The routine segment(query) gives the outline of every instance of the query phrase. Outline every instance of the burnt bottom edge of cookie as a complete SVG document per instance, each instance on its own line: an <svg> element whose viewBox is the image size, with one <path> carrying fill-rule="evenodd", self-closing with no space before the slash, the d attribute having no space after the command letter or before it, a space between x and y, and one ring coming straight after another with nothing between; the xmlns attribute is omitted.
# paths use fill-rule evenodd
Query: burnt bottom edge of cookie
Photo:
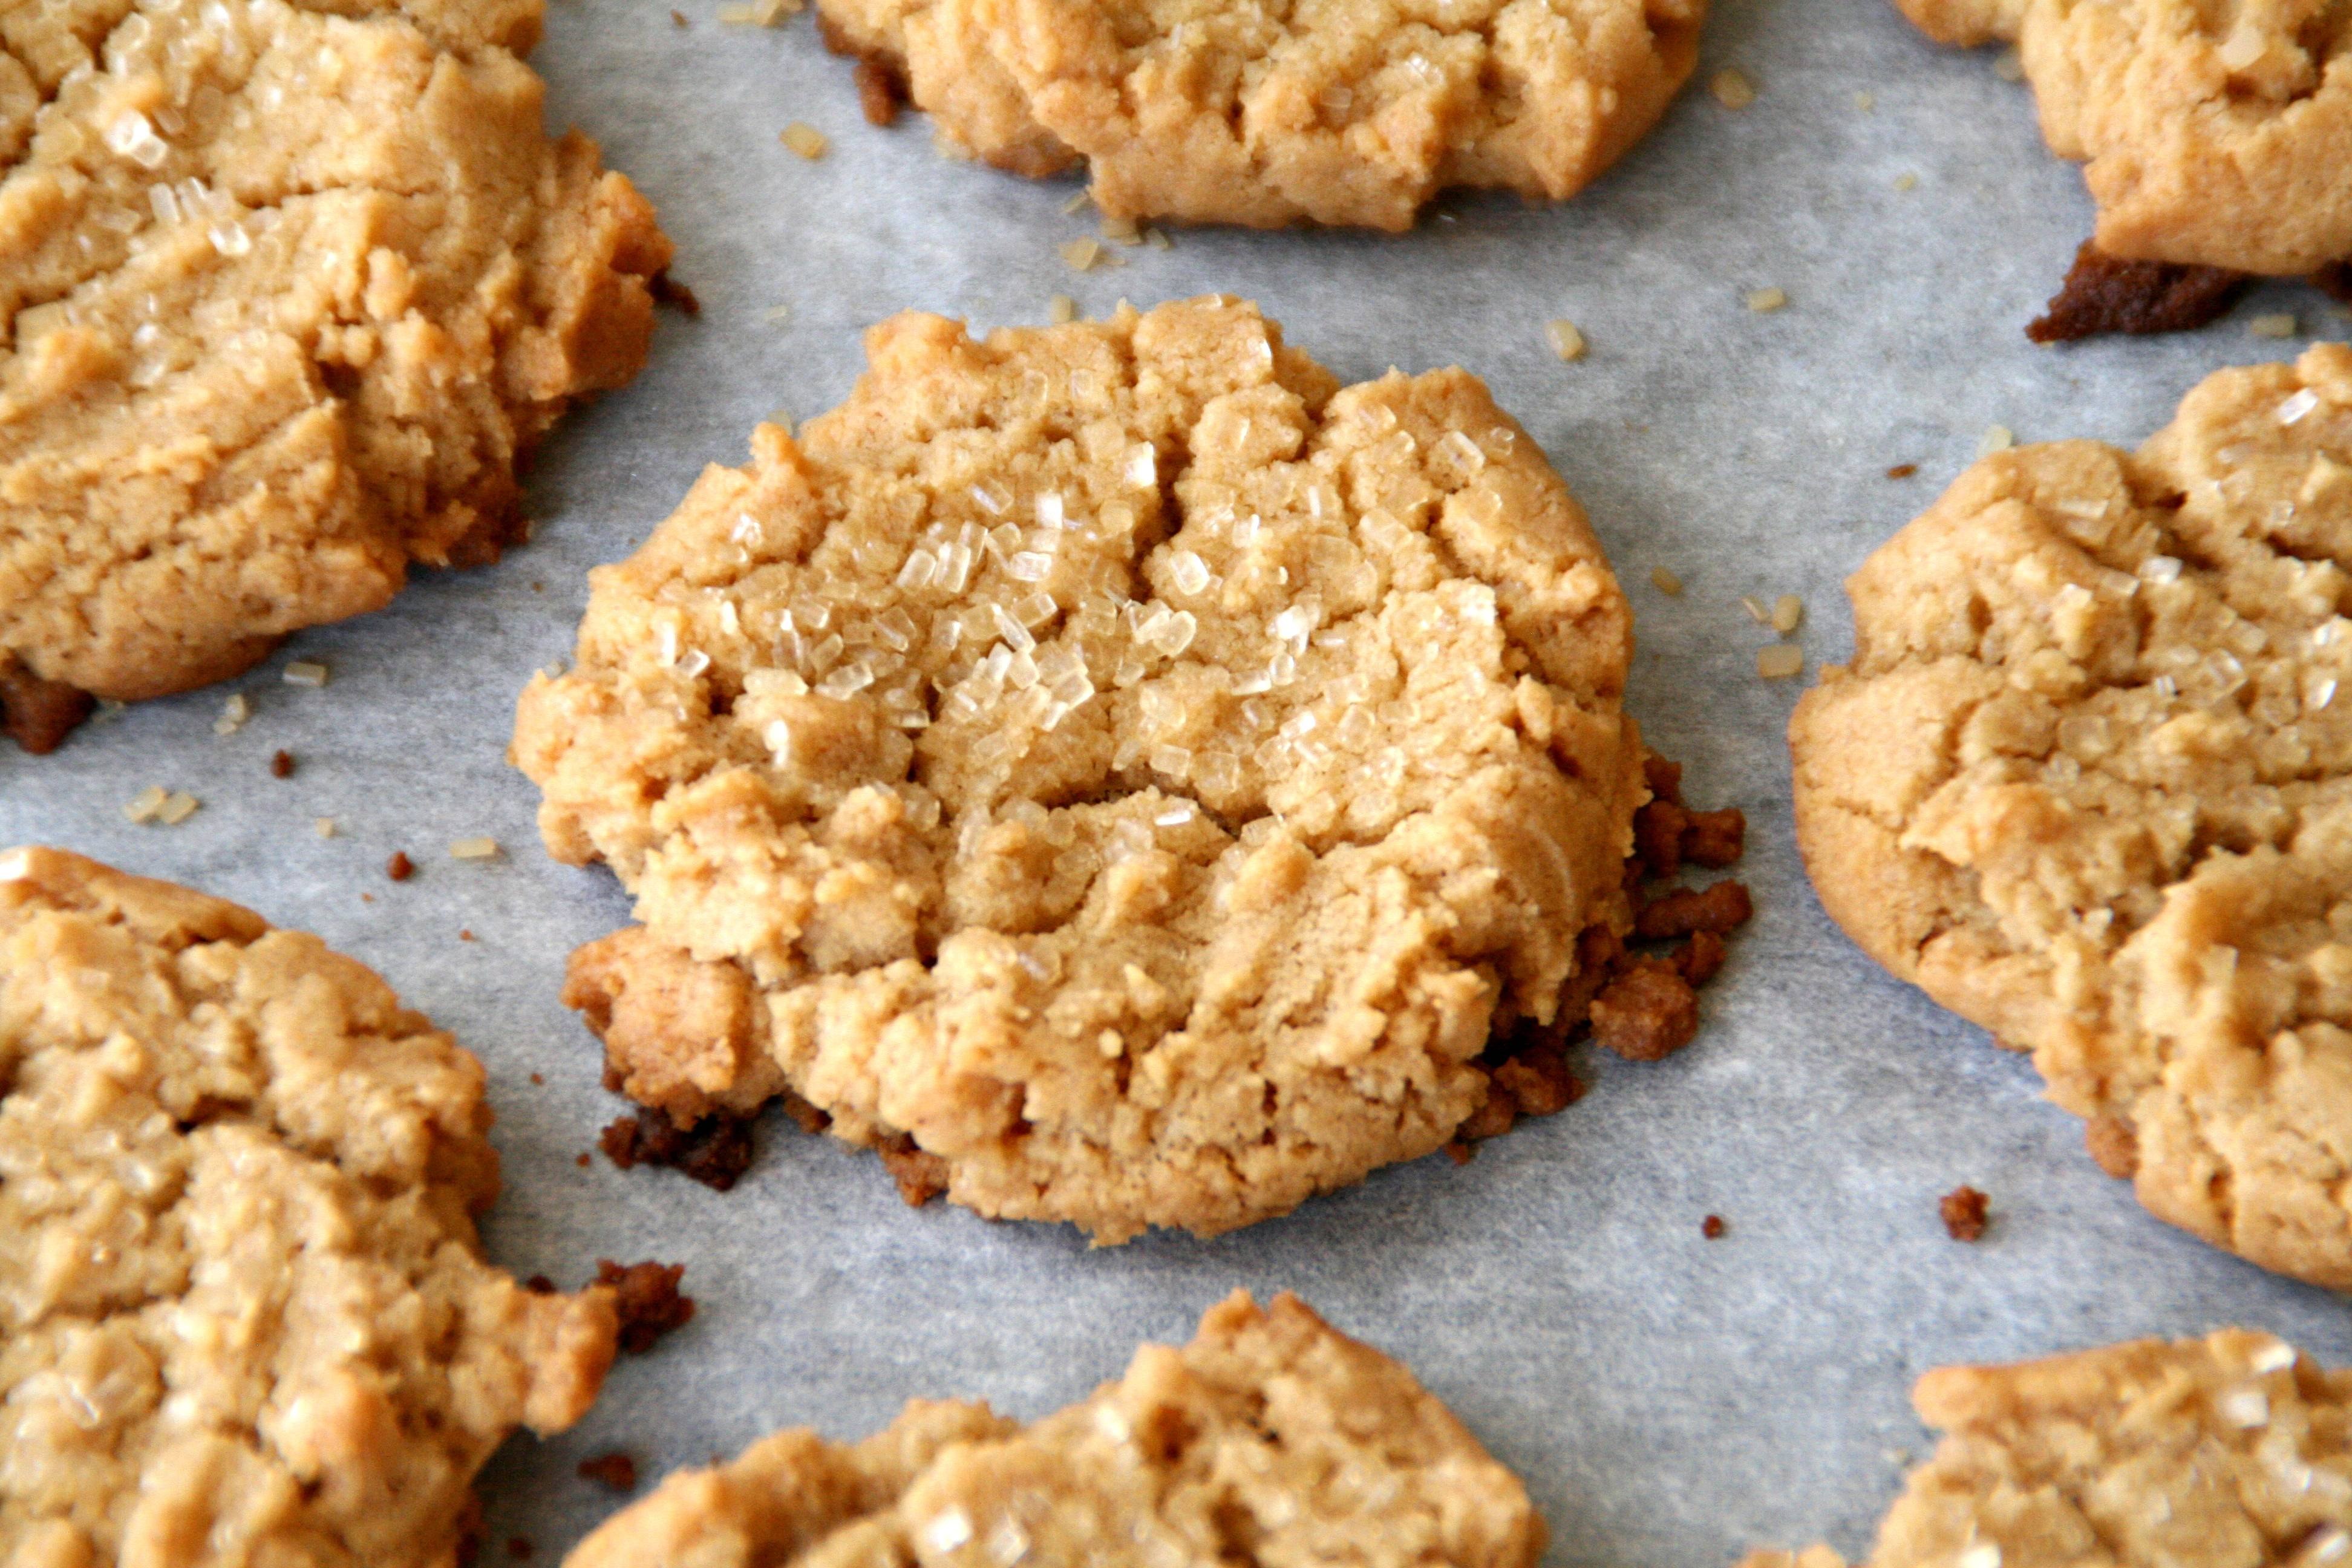
<svg viewBox="0 0 2352 1568"><path fill-rule="evenodd" d="M2218 268L2117 258L2086 240L2080 246L2060 289L2025 330L2029 340L2046 344L2112 334L2146 335L2200 329L2224 314L2251 280L2248 274Z"/></svg>
<svg viewBox="0 0 2352 1568"><path fill-rule="evenodd" d="M45 679L22 665L14 656L0 651L0 731L28 754L42 755L54 752L95 710L96 699L89 693L63 682Z"/></svg>

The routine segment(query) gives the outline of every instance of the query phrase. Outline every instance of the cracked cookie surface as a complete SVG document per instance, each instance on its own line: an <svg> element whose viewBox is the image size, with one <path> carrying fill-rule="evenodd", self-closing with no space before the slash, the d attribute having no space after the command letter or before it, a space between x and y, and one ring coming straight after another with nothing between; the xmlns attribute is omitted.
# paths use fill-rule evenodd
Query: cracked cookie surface
<svg viewBox="0 0 2352 1568"><path fill-rule="evenodd" d="M499 1184L480 1066L359 964L230 904L50 849L0 854L0 1559L46 1568L117 1562L174 1568L257 1563L442 1568L453 1563L476 1471L517 1423L556 1431L584 1412L614 1353L615 1316L610 1290L535 1295L480 1258L473 1221Z"/></svg>
<svg viewBox="0 0 2352 1568"><path fill-rule="evenodd" d="M519 535L515 466L571 400L628 381L642 364L652 321L647 282L670 255L647 204L578 133L551 141L541 128L542 83L517 55L539 35L538 0L79 0L0 10L0 656L41 681L123 700L161 695L237 673L292 630L383 606L410 566L478 563Z"/></svg>
<svg viewBox="0 0 2352 1568"><path fill-rule="evenodd" d="M2352 1558L2352 1370L2325 1371L2273 1336L2231 1328L2189 1342L2143 1341L2011 1365L1937 1368L1919 1380L1913 1399L1921 1419L1947 1433L1931 1459L1914 1469L1882 1525L1867 1568L1971 1568L1981 1563L2035 1568L2095 1563L2118 1568L2166 1568L2178 1563L2243 1564L2247 1568L2318 1568ZM1817 1546L1801 1552L1757 1552L1742 1568L1844 1568L1837 1553Z"/></svg>
<svg viewBox="0 0 2352 1568"><path fill-rule="evenodd" d="M1190 1345L1141 1347L1123 1377L1025 1429L976 1404L914 1401L887 1430L855 1445L828 1443L805 1428L775 1434L726 1464L672 1475L655 1494L611 1519L566 1558L566 1568L644 1568L690 1562L703 1568L884 1562L931 1565L1023 1562L1118 1564L1339 1563L1434 1568L1532 1568L1547 1534L1523 1488L1402 1364L1334 1331L1294 1296L1280 1295L1263 1311L1239 1292L1206 1313Z"/></svg>
<svg viewBox="0 0 2352 1568"><path fill-rule="evenodd" d="M2295 363L2228 370L2206 379L2137 455L2082 440L2032 447L1985 458L1851 577L1857 654L1801 701L1790 725L1800 846L1825 908L1882 964L2034 1058L2056 1102L2089 1120L2092 1152L2157 1214L2272 1269L2352 1289L2352 349L2319 344Z"/></svg>
<svg viewBox="0 0 2352 1568"><path fill-rule="evenodd" d="M869 370L845 405L791 436L762 426L748 468L710 470L633 559L595 572L572 671L534 680L521 700L513 757L544 791L540 826L559 859L610 863L645 922L575 954L569 996L604 1034L615 1086L684 1121L796 1092L851 1140L942 1160L949 1196L991 1215L1072 1220L1106 1243L1154 1225L1224 1231L1441 1146L1487 1098L1479 1056L1496 1031L1554 1021L1584 932L1621 938L1632 926L1621 875L1643 785L1638 738L1618 706L1631 647L1628 608L1581 512L1530 440L1459 370L1340 388L1247 305L1211 299L972 342L954 321L904 315L868 334Z"/></svg>
<svg viewBox="0 0 2352 1568"><path fill-rule="evenodd" d="M1557 201L1585 186L1649 130L1693 69L1705 0L819 0L833 41L898 74L949 149L1036 177L1087 162L1097 205L1109 216L1276 226L1300 221L1403 230L1428 199L1450 186L1496 187Z"/></svg>
<svg viewBox="0 0 2352 1568"><path fill-rule="evenodd" d="M2336 0L1896 0L1904 13L1937 41L1954 44L2014 43L2034 92L2045 141L2057 154L2081 163L2098 211L2095 244L2109 257L2301 277L2352 257L2352 192L2342 176L2342 144L2352 132L2352 11Z"/></svg>

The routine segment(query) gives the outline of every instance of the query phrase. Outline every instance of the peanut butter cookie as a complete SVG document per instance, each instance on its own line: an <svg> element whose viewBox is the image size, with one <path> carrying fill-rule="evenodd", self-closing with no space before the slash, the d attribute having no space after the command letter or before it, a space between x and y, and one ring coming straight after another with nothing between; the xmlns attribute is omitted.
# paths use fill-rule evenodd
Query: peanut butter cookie
<svg viewBox="0 0 2352 1568"><path fill-rule="evenodd" d="M541 128L542 82L519 58L539 33L538 0L79 0L0 11L0 698L7 731L35 748L54 744L81 693L134 700L235 675L290 630L382 607L411 565L488 562L520 533L515 467L572 399L627 382L643 363L653 310L647 283L671 254L646 201L576 133L551 142Z"/></svg>
<svg viewBox="0 0 2352 1568"><path fill-rule="evenodd" d="M1274 226L1301 221L1403 230L1431 196L1451 186L1509 188L1533 199L1564 199L1589 184L1649 130L1694 68L1705 0L1468 0L1468 4L1398 5L1370 0L1108 3L1104 0L819 0L829 42L863 58L862 85L887 76L931 116L945 148L1029 176L1051 175L1085 160L1096 205L1113 219L1160 218Z"/></svg>
<svg viewBox="0 0 2352 1568"><path fill-rule="evenodd" d="M615 1087L686 1121L790 1092L984 1215L1073 1221L1108 1243L1158 1224L1214 1234L1442 1146L1488 1100L1490 1037L1559 1023L1588 944L1616 953L1633 923L1622 876L1645 786L1637 734L1619 709L1631 644L1628 608L1582 513L1531 441L1459 370L1340 388L1248 305L1212 299L973 342L955 321L903 315L868 335L869 371L846 404L792 435L761 426L748 468L710 469L632 560L596 571L573 669L523 694L512 754L544 793L540 826L559 859L612 865L645 922L576 955L569 996L604 1033Z"/></svg>
<svg viewBox="0 0 2352 1568"><path fill-rule="evenodd" d="M2137 455L2078 440L1987 456L1848 580L1857 624L1853 664L1827 669L1791 719L1798 835L1814 884L1831 915L1881 963L2034 1058L2056 1102L2089 1120L2092 1152L2157 1214L2269 1268L2352 1289L2352 349L2326 343L2287 364L2226 370L2207 379Z"/></svg>
<svg viewBox="0 0 2352 1568"><path fill-rule="evenodd" d="M376 975L305 935L273 930L247 910L51 849L0 854L0 1561L48 1568L100 1563L446 1568L454 1560L476 1470L517 1423L556 1431L584 1412L615 1352L612 1291L533 1294L479 1258L473 1221L499 1184L479 1064L397 1001Z"/></svg>
<svg viewBox="0 0 2352 1568"><path fill-rule="evenodd" d="M1882 1524L1868 1568L2171 1568L2177 1564L2242 1564L2248 1568L2321 1568L2352 1560L2352 1372L2323 1370L2273 1336L2232 1329L2186 1342L2143 1341L2015 1365L1938 1368L1919 1380L1913 1399L1922 1420L1947 1432L1932 1459L1916 1468ZM1743 1568L1844 1568L1843 1558L1824 1546L1799 1552L1757 1552Z"/></svg>
<svg viewBox="0 0 2352 1568"><path fill-rule="evenodd" d="M854 1445L829 1443L804 1427L766 1437L730 1463L672 1475L655 1494L608 1521L566 1559L566 1568L646 1568L689 1562L700 1568L774 1568L816 1563L1155 1564L1336 1563L1531 1568L1542 1552L1547 1531L1522 1487L1402 1365L1331 1329L1295 1296L1280 1295L1263 1311L1241 1292L1209 1311L1187 1347L1142 1346L1123 1378L1025 1429L978 1405L914 1401L886 1431Z"/></svg>
<svg viewBox="0 0 2352 1568"><path fill-rule="evenodd" d="M2332 0L2262 0L2215 6L2191 0L1896 0L1904 14L1939 42L1970 46L1997 41L2016 45L2037 100L2042 132L2055 153L2085 163L2085 178L2098 210L2094 244L2109 258L2301 277L2352 257L2352 190L2343 177L2343 142L2352 132L2352 16Z"/></svg>

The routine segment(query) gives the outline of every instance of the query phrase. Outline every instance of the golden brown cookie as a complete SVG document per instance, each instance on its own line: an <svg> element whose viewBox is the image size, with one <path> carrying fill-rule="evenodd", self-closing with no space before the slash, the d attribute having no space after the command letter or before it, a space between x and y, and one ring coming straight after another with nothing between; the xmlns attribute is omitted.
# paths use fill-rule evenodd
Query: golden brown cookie
<svg viewBox="0 0 2352 1568"><path fill-rule="evenodd" d="M2158 1215L2272 1269L2352 1289L2352 349L2324 343L2296 363L2221 371L2189 395L2172 423L2135 455L2084 440L2030 447L1987 456L1851 577L1857 652L1800 703L1790 725L1799 843L1825 908L1881 963L2034 1058L2056 1102L2089 1120L2092 1151Z"/></svg>
<svg viewBox="0 0 2352 1568"><path fill-rule="evenodd" d="M1332 1330L1295 1296L1280 1295L1263 1311L1240 1292L1207 1312L1189 1346L1142 1346L1123 1378L1025 1429L976 1405L914 1401L887 1430L855 1445L828 1443L805 1427L772 1435L726 1465L673 1474L656 1493L610 1520L566 1558L566 1568L784 1568L788 1564L1103 1564L1344 1563L1459 1568L1532 1568L1547 1534L1523 1488L1402 1364Z"/></svg>
<svg viewBox="0 0 2352 1568"><path fill-rule="evenodd" d="M2352 1560L2352 1371L2325 1371L2269 1334L2232 1329L2185 1342L2144 1341L2013 1365L1938 1368L1919 1380L1913 1398L1921 1419L1947 1433L1932 1458L1914 1470L1882 1525L1867 1568L2147 1568L2230 1564L2252 1568L2325 1568ZM1801 1552L1757 1552L1743 1568L1844 1568L1837 1553L1819 1545Z"/></svg>
<svg viewBox="0 0 2352 1568"><path fill-rule="evenodd" d="M198 0L133 6L129 0L76 0L0 11L0 671L9 728L52 741L54 725L16 710L62 688L125 700L162 695L238 673L291 630L381 607L410 566L483 563L520 535L515 467L571 400L627 382L643 363L652 319L647 282L671 254L646 201L577 132L551 142L541 129L542 82L518 57L539 35L538 0Z"/></svg>
<svg viewBox="0 0 2352 1568"><path fill-rule="evenodd" d="M2352 191L2343 177L2344 145L2352 133L2352 16L2332 0L2262 0L2218 7L2189 0L1896 0L1904 14L1939 42L1972 46L1998 40L2017 45L2051 149L2081 163L2098 211L2095 244L2110 257L2299 277L2352 257Z"/></svg>
<svg viewBox="0 0 2352 1568"><path fill-rule="evenodd" d="M1628 608L1582 513L1529 438L1460 370L1340 388L1248 305L1214 298L973 342L955 321L908 314L872 331L869 370L845 405L791 435L761 426L748 468L710 470L631 561L596 571L572 672L534 680L521 700L513 757L542 788L541 831L559 859L610 863L645 922L576 956L571 995L604 1034L616 1086L685 1120L795 1091L851 1141L931 1157L950 1197L991 1215L1072 1220L1108 1243L1153 1225L1229 1230L1443 1145L1488 1097L1479 1056L1495 1032L1556 1022L1585 936L1612 943L1633 925L1620 876L1644 787L1637 736L1618 706L1631 647Z"/></svg>
<svg viewBox="0 0 2352 1568"><path fill-rule="evenodd" d="M499 1185L480 1066L357 963L229 903L37 847L0 854L0 1561L37 1568L116 1563L447 1568L468 1510L474 1472L519 1422L545 1433L571 1425L593 1398L615 1347L612 1291L533 1294L480 1258L473 1221Z"/></svg>
<svg viewBox="0 0 2352 1568"><path fill-rule="evenodd" d="M819 0L829 42L892 77L932 119L946 149L1035 177L1087 162L1095 202L1106 216L1275 226L1300 221L1404 230L1432 195L1457 185L1509 189L1533 199L1564 199L1590 183L1651 128L1694 67L1705 0L1471 0L1455 5L1401 7L1370 0L1201 5L1186 0Z"/></svg>

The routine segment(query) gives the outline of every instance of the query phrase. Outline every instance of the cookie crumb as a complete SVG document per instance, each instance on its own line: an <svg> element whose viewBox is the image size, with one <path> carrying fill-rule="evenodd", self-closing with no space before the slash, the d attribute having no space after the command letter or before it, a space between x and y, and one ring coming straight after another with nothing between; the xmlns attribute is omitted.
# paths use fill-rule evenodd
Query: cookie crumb
<svg viewBox="0 0 2352 1568"><path fill-rule="evenodd" d="M1916 188L1919 183L1918 176L1914 173L1906 171L1895 176L1892 183L1893 189L1899 193L1906 193Z"/></svg>
<svg viewBox="0 0 2352 1568"><path fill-rule="evenodd" d="M860 58L854 69L853 79L859 99L861 113L867 124L885 129L894 124L903 106L908 101L908 85L903 76L887 61L876 57Z"/></svg>
<svg viewBox="0 0 2352 1568"><path fill-rule="evenodd" d="M1546 323L1545 333L1547 342L1555 355L1563 362L1571 363L1583 359L1590 350L1587 341L1576 324L1566 319L1555 319Z"/></svg>
<svg viewBox="0 0 2352 1568"><path fill-rule="evenodd" d="M1073 269L1081 272L1088 271L1104 259L1106 254L1098 241L1088 237L1082 237L1066 242L1057 247L1058 253L1065 263Z"/></svg>
<svg viewBox="0 0 2352 1568"><path fill-rule="evenodd" d="M2257 315L2248 322L2248 331L2254 337L2273 340L2291 339L2297 334L2297 320L2293 314L2281 312Z"/></svg>
<svg viewBox="0 0 2352 1568"><path fill-rule="evenodd" d="M674 307L689 318L697 318L702 313L698 297L691 288L676 279L666 268L655 274L648 281L647 288L656 303ZM540 580L529 584L532 592L545 592L545 584Z"/></svg>
<svg viewBox="0 0 2352 1568"><path fill-rule="evenodd" d="M0 731L28 754L42 756L57 750L68 733L101 706L90 694L66 684L37 677L5 650L0 650ZM108 713L121 710L118 704L108 706Z"/></svg>
<svg viewBox="0 0 2352 1568"><path fill-rule="evenodd" d="M1980 458L2013 447L2015 440L2014 434L2009 427L1996 424L1988 426L1981 435L1976 451L1976 456Z"/></svg>
<svg viewBox="0 0 2352 1568"><path fill-rule="evenodd" d="M1679 595L1683 592L1684 584L1682 579L1664 566L1654 566L1650 574L1652 583L1660 592L1670 596Z"/></svg>
<svg viewBox="0 0 2352 1568"><path fill-rule="evenodd" d="M295 661L286 666L282 673L282 680L288 684L315 689L321 688L327 683L330 671L324 664L311 661Z"/></svg>
<svg viewBox="0 0 2352 1568"><path fill-rule="evenodd" d="M1793 634L1802 622L1804 608L1801 596L1785 593L1775 600L1770 616L1770 624L1775 631L1784 636Z"/></svg>
<svg viewBox="0 0 2352 1568"><path fill-rule="evenodd" d="M1154 226L1146 229L1144 233L1145 243L1149 247L1164 251L1171 247L1171 240L1167 234L1158 227Z"/></svg>
<svg viewBox="0 0 2352 1568"><path fill-rule="evenodd" d="M1854 94L1853 100L1854 107L1858 111L1866 113L1874 111L1875 105L1874 95L1868 91L1859 91Z"/></svg>
<svg viewBox="0 0 2352 1568"><path fill-rule="evenodd" d="M716 1191L729 1191L749 1168L755 1152L750 1119L714 1113L682 1128L664 1110L646 1109L614 1120L600 1132L599 1145L616 1168L628 1171L641 1164L674 1170Z"/></svg>
<svg viewBox="0 0 2352 1568"><path fill-rule="evenodd" d="M1752 898L1745 885L1736 880L1722 880L1702 889L1676 889L1645 903L1636 914L1635 937L1644 941L1676 940L1701 931L1722 936L1753 918Z"/></svg>
<svg viewBox="0 0 2352 1568"><path fill-rule="evenodd" d="M328 816L314 817L312 830L320 839L331 839L336 836L337 826L334 819Z"/></svg>
<svg viewBox="0 0 2352 1568"><path fill-rule="evenodd" d="M1135 221L1130 218L1106 215L1101 218L1098 227L1102 237L1114 243L1131 246L1141 244L1141 233Z"/></svg>
<svg viewBox="0 0 2352 1568"><path fill-rule="evenodd" d="M575 1165L583 1169L590 1168L593 1163L592 1154L588 1152L583 1151L575 1156Z"/></svg>
<svg viewBox="0 0 2352 1568"><path fill-rule="evenodd" d="M949 1189L949 1168L945 1160L919 1148L908 1135L900 1132L877 1147L881 1161L893 1178L902 1201L911 1207L921 1207Z"/></svg>
<svg viewBox="0 0 2352 1568"><path fill-rule="evenodd" d="M458 940L465 942L473 942L477 941L476 937L469 928L462 928L458 933ZM533 1082L541 1081L537 1074L533 1074Z"/></svg>
<svg viewBox="0 0 2352 1568"><path fill-rule="evenodd" d="M543 1075L538 1072L533 1072L529 1075L529 1080L535 1086L543 1086L545 1082Z"/></svg>
<svg viewBox="0 0 2352 1568"><path fill-rule="evenodd" d="M1727 110L1738 110L1750 106L1758 98L1758 90L1751 79L1738 68L1726 68L1716 72L1709 81L1709 91Z"/></svg>
<svg viewBox="0 0 2352 1568"><path fill-rule="evenodd" d="M1770 618L1769 608L1761 599L1752 595L1743 595L1738 602L1754 622L1760 626L1769 626Z"/></svg>
<svg viewBox="0 0 2352 1568"><path fill-rule="evenodd" d="M1658 1061L1687 1045L1697 1032L1697 1008L1695 992L1679 973L1655 961L1641 961L1609 983L1593 1000L1590 1010L1593 1038L1603 1047L1630 1061Z"/></svg>
<svg viewBox="0 0 2352 1568"><path fill-rule="evenodd" d="M121 808L126 819L134 824L144 824L152 820L160 812L169 797L169 793L160 785L149 784Z"/></svg>
<svg viewBox="0 0 2352 1568"><path fill-rule="evenodd" d="M1784 289L1775 286L1748 290L1744 296L1746 306L1750 311L1758 313L1769 313L1785 308L1789 302L1789 298Z"/></svg>
<svg viewBox="0 0 2352 1568"><path fill-rule="evenodd" d="M213 727L215 734L225 737L235 732L249 720L251 712L249 700L242 693L235 693L226 699L221 714L215 721Z"/></svg>
<svg viewBox="0 0 2352 1568"><path fill-rule="evenodd" d="M2109 333L2141 335L2190 330L2210 324L2227 310L2247 282L2246 275L2221 268L2117 259L2085 242L2080 246L2059 291L2025 330L2030 341L2052 344Z"/></svg>
<svg viewBox="0 0 2352 1568"><path fill-rule="evenodd" d="M415 869L414 863L404 851L394 851L385 863L385 874L392 881L400 882L409 879Z"/></svg>
<svg viewBox="0 0 2352 1568"><path fill-rule="evenodd" d="M1726 1221L1719 1215L1708 1214L1703 1220L1701 1229L1703 1237L1709 1240L1719 1239L1726 1235L1727 1228Z"/></svg>
<svg viewBox="0 0 2352 1568"><path fill-rule="evenodd" d="M686 1266L646 1261L624 1266L606 1258L598 1260L595 1283L611 1288L615 1292L615 1307L619 1316L619 1344L624 1352L644 1354L664 1337L692 1321L696 1309L694 1300L677 1289Z"/></svg>
<svg viewBox="0 0 2352 1568"><path fill-rule="evenodd" d="M500 847L495 838L488 837L472 837L453 841L449 847L449 853L452 858L462 860L476 860L494 858L500 855Z"/></svg>
<svg viewBox="0 0 2352 1568"><path fill-rule="evenodd" d="M823 158L830 147L828 139L813 126L803 121L794 121L788 125L779 138L788 149L804 160L814 161Z"/></svg>
<svg viewBox="0 0 2352 1568"><path fill-rule="evenodd" d="M1989 1222L1989 1200L1986 1194L1964 1184L1943 1196L1939 1203L1939 1212L1949 1237L1956 1241L1975 1242L1983 1236Z"/></svg>
<svg viewBox="0 0 2352 1568"><path fill-rule="evenodd" d="M1900 480L1914 477L1918 471L1918 465L1911 461L1892 466L1885 470L1885 478L1891 480Z"/></svg>
<svg viewBox="0 0 2352 1568"><path fill-rule="evenodd" d="M577 1467L577 1474L583 1479L596 1481L614 1492L624 1493L634 1491L638 1482L636 1464L633 1457L625 1451L615 1450L582 1461Z"/></svg>
<svg viewBox="0 0 2352 1568"><path fill-rule="evenodd" d="M1757 656L1757 671L1759 678L1767 680L1789 679L1799 675L1803 668L1804 658L1802 649L1791 644L1774 644L1759 650Z"/></svg>
<svg viewBox="0 0 2352 1568"><path fill-rule="evenodd" d="M290 778L295 771L295 759L290 752L281 749L272 753L268 769L273 778L281 779Z"/></svg>
<svg viewBox="0 0 2352 1568"><path fill-rule="evenodd" d="M680 10L674 8L668 14L675 28L685 31L690 27L690 22L688 16Z"/></svg>
<svg viewBox="0 0 2352 1568"><path fill-rule="evenodd" d="M201 803L194 796L184 792L173 792L155 813L156 819L166 826L175 826L185 820L199 809Z"/></svg>
<svg viewBox="0 0 2352 1568"><path fill-rule="evenodd" d="M1055 294L1049 299L1047 314L1049 321L1056 325L1068 324L1076 319L1077 311L1076 300L1066 294Z"/></svg>
<svg viewBox="0 0 2352 1568"><path fill-rule="evenodd" d="M2114 1115L2102 1115L2090 1119L2085 1127L2085 1143L2094 1160L2106 1174L2118 1179L2129 1179L2137 1173L2138 1150L2136 1130L2127 1122Z"/></svg>

